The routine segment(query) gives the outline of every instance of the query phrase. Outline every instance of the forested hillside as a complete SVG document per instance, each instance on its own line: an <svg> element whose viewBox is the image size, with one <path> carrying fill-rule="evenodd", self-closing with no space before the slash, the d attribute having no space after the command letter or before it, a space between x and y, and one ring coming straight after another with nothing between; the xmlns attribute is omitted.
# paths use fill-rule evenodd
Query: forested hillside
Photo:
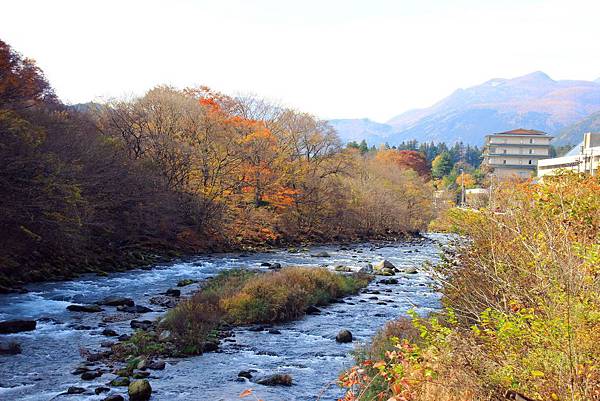
<svg viewBox="0 0 600 401"><path fill-rule="evenodd" d="M431 187L426 173L394 163L374 152L364 154L355 148L343 148L335 131L328 124L308 114L275 106L256 98L233 98L203 87L182 90L160 85L140 97L81 109L62 104L35 63L23 57L0 40L0 188L2 200L0 218L0 285L7 287L28 281L67 278L79 273L117 270L191 252L259 247L287 243L347 240L370 237L396 236L421 230L430 218Z"/></svg>

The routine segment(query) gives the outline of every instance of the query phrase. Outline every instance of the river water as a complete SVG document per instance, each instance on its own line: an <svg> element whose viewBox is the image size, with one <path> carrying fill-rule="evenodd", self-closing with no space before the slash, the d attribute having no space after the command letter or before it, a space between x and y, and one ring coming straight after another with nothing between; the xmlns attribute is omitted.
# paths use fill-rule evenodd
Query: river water
<svg viewBox="0 0 600 401"><path fill-rule="evenodd" d="M448 236L431 234L422 239L392 243L367 243L341 247L333 245L313 247L303 252L280 251L252 254L223 254L199 256L185 261L156 266L150 270L138 270L111 274L107 277L84 276L74 281L31 285L27 294L0 295L0 320L30 318L38 320L37 330L30 332L0 336L0 340L20 342L23 352L18 356L0 356L0 400L48 401L53 400L102 400L110 394L126 394L126 388L113 388L109 394L94 395L94 389L107 383L116 376L108 373L92 381L82 381L79 376L71 375L70 371L82 362L81 350L100 351L100 342L108 340L100 332L108 327L123 335L132 332L128 321L107 324L102 320L115 314L115 308L105 306L102 313L79 313L65 311L68 304L93 302L110 295L132 297L137 304L150 306L154 310L137 318L151 319L160 315L165 310L148 303L149 298L175 286L181 278L205 279L222 270L240 267L259 268L262 262L278 262L283 265L322 266L344 265L358 266L387 259L399 267L421 267L425 261L436 263L439 259L440 246L448 242ZM422 315L439 307L439 295L432 288L430 278L424 270L416 274L397 274L398 285L383 285L374 280L365 292L324 308L321 314L308 316L298 321L272 326L282 334L236 328L232 341L223 341L219 352L177 360L168 360L165 370L153 371L149 379L153 389L152 401L238 400L241 392L251 387L258 397L266 401L295 400L335 400L344 393L334 384L339 373L353 365L352 352L358 343L368 341L385 322L403 315L412 307ZM255 369L254 377L278 373L291 374L295 383L289 387L268 387L237 379L238 371ZM336 344L335 337L340 329L349 329L356 340L351 344ZM75 395L62 394L71 386L85 387L87 393ZM183 287L183 295L193 292L197 285ZM315 252L327 252L331 257L310 257Z"/></svg>

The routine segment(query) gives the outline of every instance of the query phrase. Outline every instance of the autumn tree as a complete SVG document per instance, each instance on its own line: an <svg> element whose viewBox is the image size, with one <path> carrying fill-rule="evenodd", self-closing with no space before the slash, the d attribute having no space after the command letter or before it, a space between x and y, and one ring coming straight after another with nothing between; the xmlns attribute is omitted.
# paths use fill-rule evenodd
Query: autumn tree
<svg viewBox="0 0 600 401"><path fill-rule="evenodd" d="M378 159L394 165L401 169L411 169L424 178L430 174L430 170L425 156L420 152L408 150L383 149L378 151L376 156Z"/></svg>

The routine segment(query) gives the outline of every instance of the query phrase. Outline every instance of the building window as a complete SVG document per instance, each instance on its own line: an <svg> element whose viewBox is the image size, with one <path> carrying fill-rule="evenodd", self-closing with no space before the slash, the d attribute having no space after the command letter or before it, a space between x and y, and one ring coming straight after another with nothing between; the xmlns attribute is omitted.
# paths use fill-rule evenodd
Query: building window
<svg viewBox="0 0 600 401"><path fill-rule="evenodd" d="M530 144L533 144L534 143L534 139L532 138L530 138L529 141Z"/></svg>
<svg viewBox="0 0 600 401"><path fill-rule="evenodd" d="M503 149L503 154L506 154L507 152L507 150L505 149Z"/></svg>
<svg viewBox="0 0 600 401"><path fill-rule="evenodd" d="M506 160L503 160L503 164L506 164Z"/></svg>
<svg viewBox="0 0 600 401"><path fill-rule="evenodd" d="M533 149L529 149L529 154L533 154Z"/></svg>
<svg viewBox="0 0 600 401"><path fill-rule="evenodd" d="M528 164L531 165L532 164L532 160L529 160Z"/></svg>

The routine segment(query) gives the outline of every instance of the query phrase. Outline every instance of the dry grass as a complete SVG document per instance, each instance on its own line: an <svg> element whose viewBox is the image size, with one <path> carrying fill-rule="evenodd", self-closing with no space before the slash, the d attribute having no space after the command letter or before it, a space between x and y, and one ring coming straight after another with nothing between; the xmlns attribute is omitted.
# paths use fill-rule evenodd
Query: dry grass
<svg viewBox="0 0 600 401"><path fill-rule="evenodd" d="M234 270L222 273L207 282L205 286L190 299L182 302L167 314L161 324L162 329L171 331L184 353L195 353L202 352L208 342L215 341L218 327L223 322L236 325L259 323L284 322L302 317L309 305L325 305L333 300L356 292L369 283L369 277L362 275L341 275L322 268L291 267L272 272L260 273L243 270Z"/></svg>

